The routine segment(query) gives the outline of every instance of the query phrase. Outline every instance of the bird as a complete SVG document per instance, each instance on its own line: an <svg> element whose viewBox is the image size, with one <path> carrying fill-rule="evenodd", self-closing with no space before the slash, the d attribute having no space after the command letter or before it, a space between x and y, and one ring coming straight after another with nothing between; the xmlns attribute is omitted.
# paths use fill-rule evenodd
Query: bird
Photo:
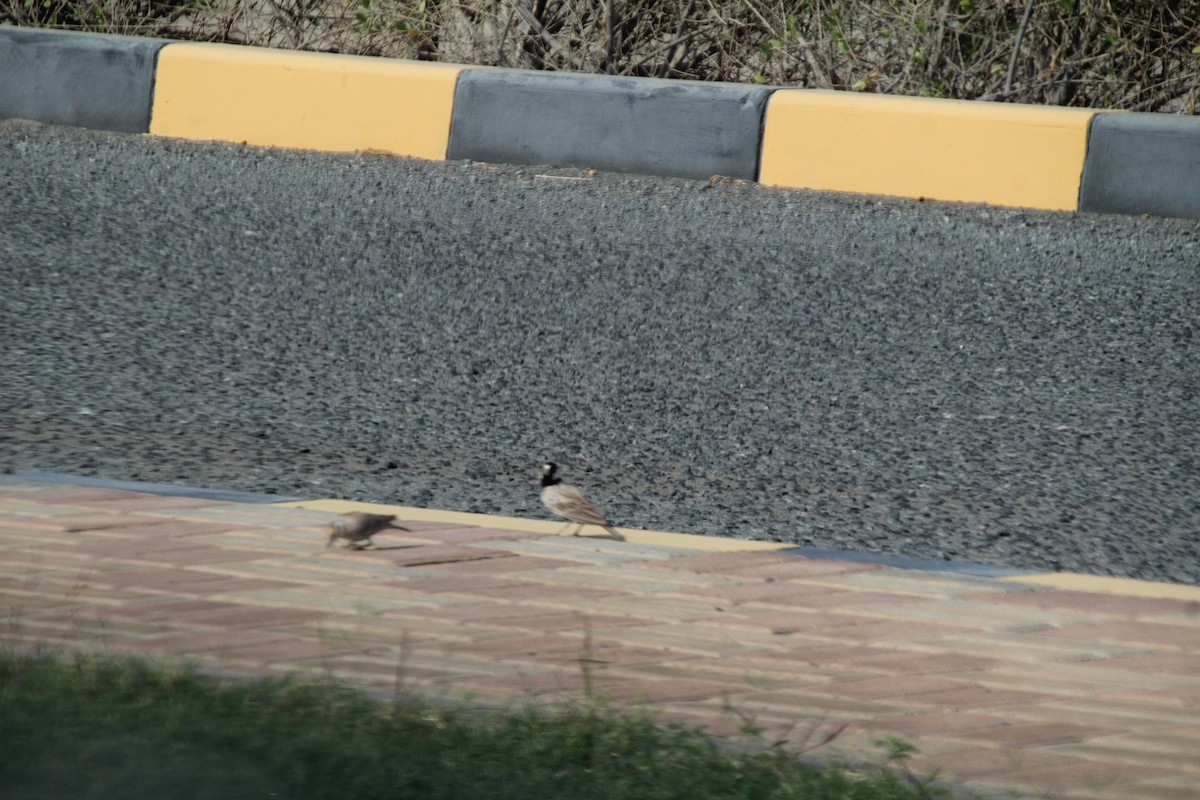
<svg viewBox="0 0 1200 800"><path fill-rule="evenodd" d="M371 537L385 528L395 528L408 531L406 527L394 523L395 515L372 514L360 512L352 512L343 515L327 524L328 536L327 549L339 538L347 540L347 544L354 549L362 549L372 544Z"/></svg>
<svg viewBox="0 0 1200 800"><path fill-rule="evenodd" d="M579 536L584 525L592 525L604 528L610 537L618 541L626 541L625 537L615 529L578 488L564 483L556 475L558 467L554 462L545 462L542 466L541 488L540 500L550 512L579 526L573 535Z"/></svg>

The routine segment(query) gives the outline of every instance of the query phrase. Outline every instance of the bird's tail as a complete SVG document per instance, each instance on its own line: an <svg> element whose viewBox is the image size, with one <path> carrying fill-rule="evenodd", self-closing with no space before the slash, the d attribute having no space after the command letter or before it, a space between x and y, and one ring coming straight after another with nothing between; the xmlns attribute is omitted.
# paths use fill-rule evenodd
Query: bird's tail
<svg viewBox="0 0 1200 800"><path fill-rule="evenodd" d="M626 541L626 537L619 532L614 527L606 525L604 527L607 532L613 540L622 541Z"/></svg>

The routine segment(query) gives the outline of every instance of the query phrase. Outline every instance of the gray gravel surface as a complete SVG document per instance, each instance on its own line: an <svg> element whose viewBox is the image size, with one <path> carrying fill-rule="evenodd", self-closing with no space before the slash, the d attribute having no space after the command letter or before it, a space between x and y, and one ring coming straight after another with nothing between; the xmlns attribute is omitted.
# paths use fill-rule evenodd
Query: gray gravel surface
<svg viewBox="0 0 1200 800"><path fill-rule="evenodd" d="M1196 393L1200 367L1200 224L1194 221L1057 214L570 171L281 151L93 133L8 121L0 124L0 462L11 467L252 491L328 496L541 517L536 484L538 462L553 457L617 524L934 558L1200 582L1200 437Z"/></svg>

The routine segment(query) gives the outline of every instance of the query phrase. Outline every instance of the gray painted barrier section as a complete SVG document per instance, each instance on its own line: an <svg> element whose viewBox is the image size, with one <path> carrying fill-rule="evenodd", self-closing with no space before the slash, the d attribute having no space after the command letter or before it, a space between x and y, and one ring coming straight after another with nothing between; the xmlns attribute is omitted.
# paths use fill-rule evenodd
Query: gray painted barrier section
<svg viewBox="0 0 1200 800"><path fill-rule="evenodd" d="M1151 214L1168 217L1200 218L1200 118L1146 113L1105 113L1096 115L1090 126L1087 152L1081 185L1079 207L1081 211L1133 214Z"/></svg>
<svg viewBox="0 0 1200 800"><path fill-rule="evenodd" d="M23 118L45 123L132 133L148 133L156 56L167 41L132 37L5 26L0 28L0 118Z"/></svg>
<svg viewBox="0 0 1200 800"><path fill-rule="evenodd" d="M465 70L460 76L456 88L447 158L511 164L546 164L701 179L719 175L756 181L763 119L771 89L763 87L639 78L623 78L537 73L512 70Z"/></svg>

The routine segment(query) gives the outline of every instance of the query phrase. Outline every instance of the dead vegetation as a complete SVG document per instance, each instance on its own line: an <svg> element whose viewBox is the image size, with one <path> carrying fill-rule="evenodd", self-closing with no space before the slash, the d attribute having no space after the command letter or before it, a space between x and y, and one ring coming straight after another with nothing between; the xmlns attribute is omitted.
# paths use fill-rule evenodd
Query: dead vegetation
<svg viewBox="0 0 1200 800"><path fill-rule="evenodd" d="M1195 114L1200 103L1200 0L806 0L346 0L0 0L0 22L187 39L511 67L808 87L940 97Z"/></svg>

